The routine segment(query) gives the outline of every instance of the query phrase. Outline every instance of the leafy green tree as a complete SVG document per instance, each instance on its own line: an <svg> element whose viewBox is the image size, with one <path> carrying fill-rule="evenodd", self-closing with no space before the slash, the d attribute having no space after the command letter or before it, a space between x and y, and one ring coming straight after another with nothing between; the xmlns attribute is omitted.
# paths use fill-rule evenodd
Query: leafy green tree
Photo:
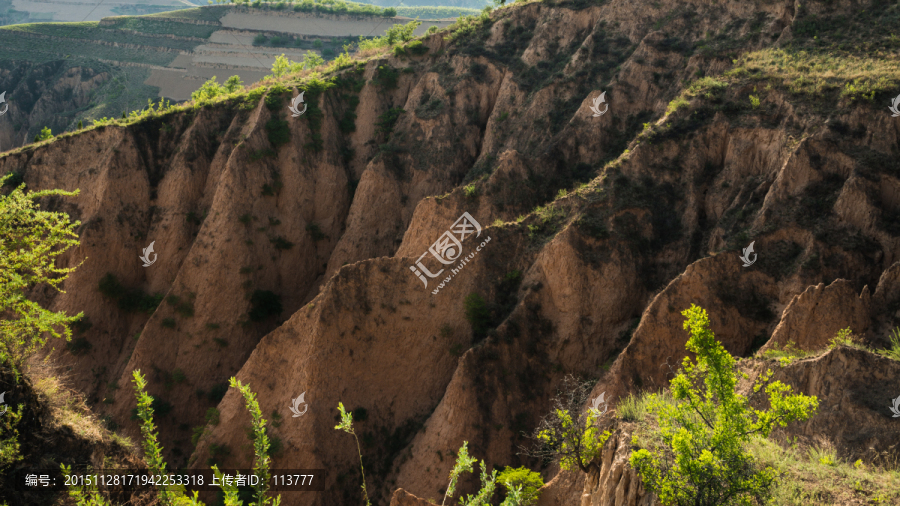
<svg viewBox="0 0 900 506"><path fill-rule="evenodd" d="M807 420L818 408L817 398L800 394L792 395L790 387L778 381L770 382L772 371L761 374L753 386L751 395L747 397L736 393L737 376L734 359L716 339L710 328L706 311L694 304L682 313L687 318L683 327L691 332L686 348L696 355L696 364L685 356L681 371L669 383L674 402L665 402L661 396L653 396L650 406L658 413L659 430L644 448L633 451L629 461L640 475L646 488L659 496L663 504L683 506L746 505L755 500L761 504L769 496L777 473L770 467L761 468L746 450L746 443L753 437L766 437L777 427L783 427L789 422ZM751 408L753 397L762 392L767 393L769 409ZM640 446L643 440L635 437L634 446Z"/></svg>
<svg viewBox="0 0 900 506"><path fill-rule="evenodd" d="M422 23L416 19L405 24L396 24L388 28L386 32L385 37L388 45L392 46L398 43L410 41L413 37L414 30Z"/></svg>
<svg viewBox="0 0 900 506"><path fill-rule="evenodd" d="M572 376L567 376L564 380L562 389L554 399L552 411L541 420L533 435L538 444L530 453L534 456L547 461L559 457L561 468L567 470L579 469L587 474L591 466L596 466L595 459L599 456L603 446L611 434L608 430L602 432L595 424L602 414L592 410L581 411L592 389L592 383L578 381Z"/></svg>
<svg viewBox="0 0 900 506"><path fill-rule="evenodd" d="M324 64L325 62L324 58L311 51L307 51L304 55L302 62L303 69L312 69Z"/></svg>
<svg viewBox="0 0 900 506"><path fill-rule="evenodd" d="M217 81L217 77L214 76L208 80L198 89L191 94L191 100L197 102L209 100L226 93L226 88L220 85Z"/></svg>
<svg viewBox="0 0 900 506"><path fill-rule="evenodd" d="M25 193L23 184L6 195L0 194L0 316L0 361L12 368L18 380L19 366L34 350L43 346L47 336L71 338L70 325L83 317L83 313L68 317L64 311L54 312L43 308L36 302L26 299L26 293L36 286L45 285L64 293L60 286L76 267L57 267L57 258L71 248L80 245L75 229L80 225L79 221L72 222L66 213L39 210L38 198L52 196L68 197L78 195L79 191L46 190ZM13 175L9 174L0 179L0 187Z"/></svg>
<svg viewBox="0 0 900 506"><path fill-rule="evenodd" d="M34 142L38 142L51 139L54 137L50 128L48 127L43 127L40 133L35 135Z"/></svg>
<svg viewBox="0 0 900 506"><path fill-rule="evenodd" d="M515 468L505 467L498 477L498 481L507 491L507 498L515 496L511 503L517 506L530 506L536 503L540 494L540 489L544 484L540 474L525 467ZM513 494L517 488L519 492Z"/></svg>
<svg viewBox="0 0 900 506"><path fill-rule="evenodd" d="M80 130L84 128L83 125L83 121L81 120L79 120L77 128Z"/></svg>
<svg viewBox="0 0 900 506"><path fill-rule="evenodd" d="M397 15L397 11L395 8L389 7L391 8L385 8L382 12L382 17L386 18L390 18L398 16Z"/></svg>
<svg viewBox="0 0 900 506"><path fill-rule="evenodd" d="M277 77L299 72L303 70L303 63L294 62L285 57L284 52L281 55L277 57L272 67L272 76Z"/></svg>
<svg viewBox="0 0 900 506"><path fill-rule="evenodd" d="M241 89L243 85L242 81L238 75L233 75L226 80L224 84L224 88L226 93L232 93L237 91Z"/></svg>
<svg viewBox="0 0 900 506"><path fill-rule="evenodd" d="M334 428L337 430L341 430L354 436L357 445L358 453L360 460L360 464L362 479L362 489L366 505L370 506L370 501L367 494L366 482L362 460L361 449L359 444L359 440L352 425L353 421L352 413L348 413L341 402L338 407L342 421Z"/></svg>

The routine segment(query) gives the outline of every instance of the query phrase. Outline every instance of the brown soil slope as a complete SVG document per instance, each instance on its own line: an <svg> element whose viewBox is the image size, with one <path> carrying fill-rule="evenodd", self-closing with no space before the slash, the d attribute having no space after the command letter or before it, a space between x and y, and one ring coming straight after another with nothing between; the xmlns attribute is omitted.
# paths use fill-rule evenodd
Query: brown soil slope
<svg viewBox="0 0 900 506"><path fill-rule="evenodd" d="M694 2L689 5L664 2L534 3L502 10L455 41L432 35L426 56L392 57L345 69L330 89L305 85L309 110L300 119L286 116L289 92L259 93L130 125L97 129L2 157L0 172L17 171L31 188L81 188L79 198L46 203L82 219L82 246L66 260L88 259L68 280L65 294L43 294L56 310L85 311L91 322L71 351L58 352L84 391L131 436L137 434L129 379L134 368L148 374L159 408L160 438L174 464L248 466L247 416L238 393L221 388L233 374L254 387L278 444L274 468L326 470L327 492L285 495L285 504L355 504L359 497L356 448L351 437L334 429L338 401L356 411L370 490L377 503L386 505L397 486L423 498L441 498L455 450L467 439L471 453L493 465L539 465L517 455L565 373L601 379L594 391L614 400L630 390L661 387L685 353L681 311L694 302L710 310L714 331L732 353L746 357L773 337L816 349L847 325L874 346L898 323L900 234L900 120L890 117L887 88L874 88L869 101L840 91L860 74L834 72L817 90L755 69L683 86L701 75L718 75L734 66L739 53L813 40L809 19L871 21L849 7L812 3L798 11L793 2ZM455 223L466 211L482 228L443 253L456 261L443 265L429 252L421 262L429 273L444 271L425 285L411 268ZM487 313L474 329L466 320L463 300L473 291L485 298ZM193 448L190 436L212 406L222 415ZM159 260L145 269L136 257L153 240ZM753 240L759 260L746 269L737 257ZM605 90L609 111L593 118L591 101ZM290 400L305 392L308 412L292 418ZM890 419L886 401L865 416ZM155 310L148 301L155 292L167 297ZM575 480L564 488L580 496L583 486ZM887 72L882 83L900 84L900 77ZM900 19L894 4L884 19Z"/></svg>

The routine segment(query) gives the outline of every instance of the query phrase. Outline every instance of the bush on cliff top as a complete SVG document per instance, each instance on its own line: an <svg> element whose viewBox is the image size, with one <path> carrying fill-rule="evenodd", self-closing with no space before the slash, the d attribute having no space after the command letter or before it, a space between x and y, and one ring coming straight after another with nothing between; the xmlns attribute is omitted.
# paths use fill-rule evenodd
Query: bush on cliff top
<svg viewBox="0 0 900 506"><path fill-rule="evenodd" d="M807 420L818 408L818 398L799 394L791 394L791 387L778 381L770 382L773 372L769 370L759 376L753 386L751 395L746 397L736 392L737 378L734 359L716 339L711 329L706 311L695 305L681 313L687 318L683 326L692 333L685 348L696 355L696 362L685 356L681 370L670 382L671 400L661 395L652 396L650 404L658 419L658 428L633 437L633 445L638 448L632 452L630 463L640 475L647 490L657 494L663 503L681 506L712 506L748 504L754 499L764 499L770 496L778 475L773 467L759 464L746 450L753 438L766 437L776 428L785 426L790 422ZM769 409L759 410L751 408L751 400L761 392L766 392Z"/></svg>

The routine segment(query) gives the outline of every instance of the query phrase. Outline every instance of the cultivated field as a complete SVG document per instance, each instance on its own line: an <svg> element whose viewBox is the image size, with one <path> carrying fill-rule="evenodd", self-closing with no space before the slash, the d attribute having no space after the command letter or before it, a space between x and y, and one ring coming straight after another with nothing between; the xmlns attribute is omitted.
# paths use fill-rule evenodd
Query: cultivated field
<svg viewBox="0 0 900 506"><path fill-rule="evenodd" d="M20 11L26 11L32 14L31 18L35 21L54 21L58 22L73 21L97 21L104 17L115 16L123 7L127 10L137 8L142 4L147 4L146 0L124 0L99 2L91 0L80 1L74 0L13 0L13 8ZM152 0L153 5L169 5L174 9L179 9L195 5L185 1L175 0Z"/></svg>
<svg viewBox="0 0 900 506"><path fill-rule="evenodd" d="M411 20L404 18L358 18L354 19L347 17L343 19L332 17L326 18L309 15L295 14L282 16L237 12L230 12L220 19L223 27L267 31L277 31L285 33L335 37L348 36L356 37L361 36L373 36L382 35L387 28L394 24L406 23ZM441 21L423 21L416 31L415 35L422 35L431 26L437 26L443 28L450 25L453 21L445 20Z"/></svg>

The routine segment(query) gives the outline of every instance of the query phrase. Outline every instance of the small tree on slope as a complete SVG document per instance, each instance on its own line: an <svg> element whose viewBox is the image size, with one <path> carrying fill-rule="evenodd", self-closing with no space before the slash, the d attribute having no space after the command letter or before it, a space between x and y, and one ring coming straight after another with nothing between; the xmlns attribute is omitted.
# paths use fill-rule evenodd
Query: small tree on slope
<svg viewBox="0 0 900 506"><path fill-rule="evenodd" d="M775 470L770 467L761 468L745 450L746 443L753 437L767 437L775 428L793 421L802 421L812 416L818 407L817 398L800 394L790 395L791 388L779 381L769 382L772 375L771 369L757 378L749 398L736 393L737 376L734 359L714 337L706 311L695 305L681 313L687 318L683 327L691 332L686 348L697 355L695 364L687 357L683 360L682 369L672 380L670 386L673 402L666 402L662 396L652 396L651 405L658 415L659 428L645 447L632 452L630 463L640 475L646 488L658 495L664 505L701 506L748 505L754 498L762 504L769 494L776 478ZM769 410L757 410L750 406L751 397L763 391L768 395ZM638 447L643 441L635 437L633 444Z"/></svg>

